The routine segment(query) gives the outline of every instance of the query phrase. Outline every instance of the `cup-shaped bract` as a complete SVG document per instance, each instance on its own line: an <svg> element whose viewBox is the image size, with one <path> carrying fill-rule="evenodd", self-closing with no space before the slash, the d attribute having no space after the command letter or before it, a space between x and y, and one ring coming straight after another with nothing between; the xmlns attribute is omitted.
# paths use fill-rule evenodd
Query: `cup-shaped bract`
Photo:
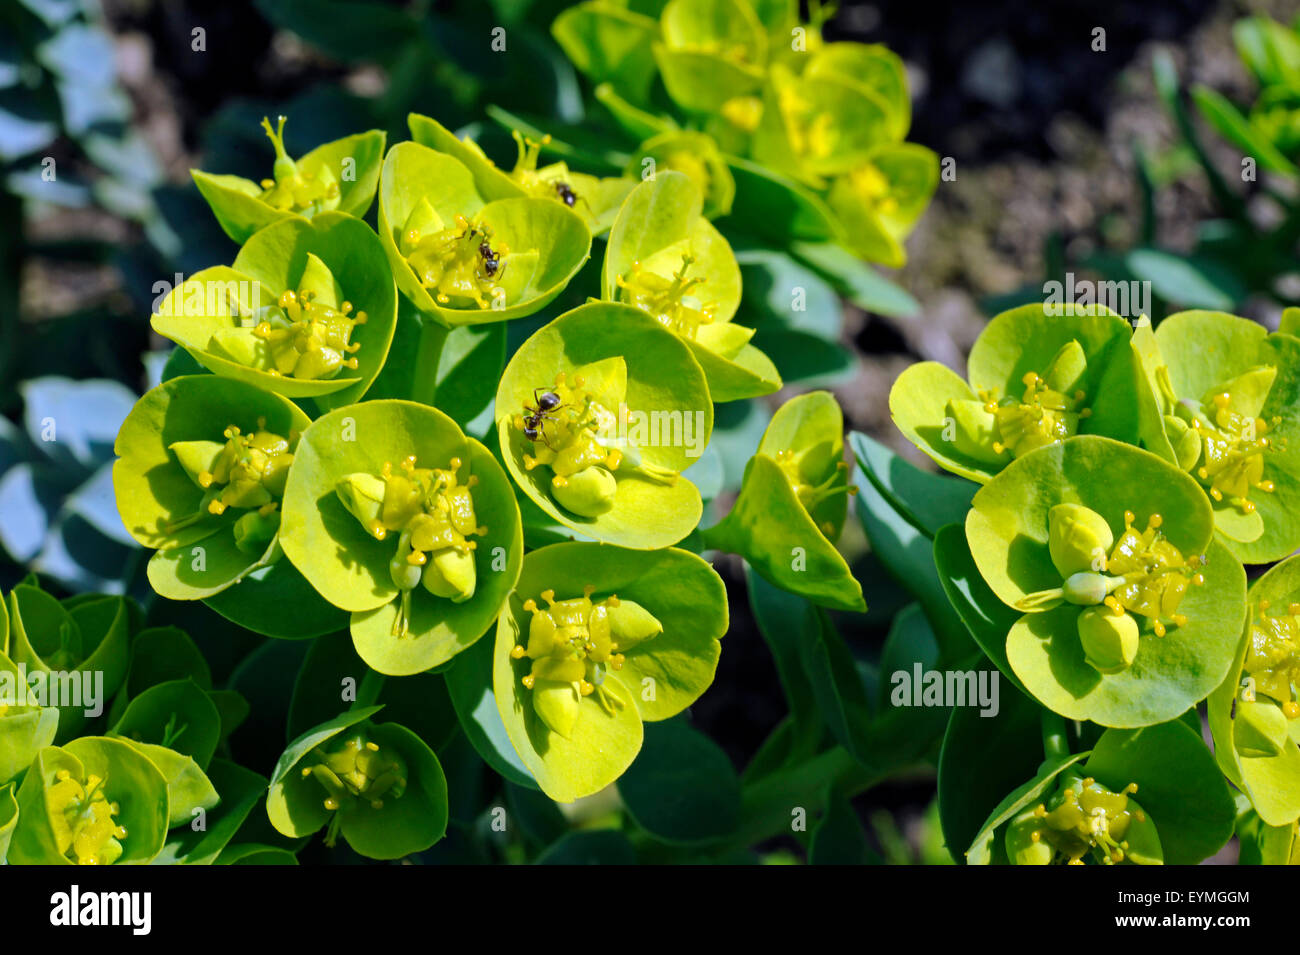
<svg viewBox="0 0 1300 955"><path fill-rule="evenodd" d="M666 171L634 188L621 208L610 233L602 271L602 295L605 300L629 304L646 313L686 342L705 373L714 402L729 401L771 393L782 385L779 373L769 358L749 342L755 330L732 323L741 299L740 269L729 243L701 213L701 191L685 173Z"/></svg>
<svg viewBox="0 0 1300 955"><path fill-rule="evenodd" d="M1034 778L1011 793L995 808L966 853L967 863L1039 865L1072 862L1076 864L1197 864L1215 853L1232 835L1234 808L1232 797L1201 737L1180 719L1134 730L1110 729L1102 734L1093 750L1047 760Z"/></svg>
<svg viewBox="0 0 1300 955"><path fill-rule="evenodd" d="M969 383L940 363L929 361L911 365L896 379L889 396L891 416L903 435L944 469L983 484L1018 457L1076 434L1098 434L1135 443L1138 435L1138 386L1127 358L1131 328L1126 320L1102 307L1034 304L1012 309L993 318L977 338L968 360Z"/></svg>
<svg viewBox="0 0 1300 955"><path fill-rule="evenodd" d="M326 846L333 846L339 833L357 853L373 859L393 860L428 848L444 836L448 819L447 783L437 756L419 736L397 723L372 723L368 719L383 708L377 706L351 710L306 732L287 747L274 770L266 804L269 819L277 831L292 839L307 837L326 827Z"/></svg>
<svg viewBox="0 0 1300 955"><path fill-rule="evenodd" d="M379 190L379 233L399 289L421 312L448 326L494 322L529 315L541 309L560 293L590 256L591 234L582 218L561 202L524 195L509 196L501 185L501 199L483 191L482 183L505 178L496 169L490 178L481 166L478 177L458 158L411 141L392 147L385 160Z"/></svg>
<svg viewBox="0 0 1300 955"><path fill-rule="evenodd" d="M29 685L26 676L8 656L0 652L0 787L17 777L29 767L38 751L54 743L60 713L57 708L44 705L28 696Z"/></svg>
<svg viewBox="0 0 1300 955"><path fill-rule="evenodd" d="M655 551L630 550L602 544L573 542L550 545L528 554L516 589L498 622L493 662L493 690L510 742L545 793L559 802L569 802L600 790L617 779L635 758L642 741L642 722L668 719L692 704L712 684L728 623L724 584L708 563L692 553L673 548Z"/></svg>
<svg viewBox="0 0 1300 955"><path fill-rule="evenodd" d="M393 676L419 673L446 662L485 633L498 615L518 575L523 549L519 511L510 482L490 452L437 409L406 400L374 400L323 415L303 433L285 493L281 540L286 555L323 598L352 614L351 629L357 652L372 668Z"/></svg>
<svg viewBox="0 0 1300 955"><path fill-rule="evenodd" d="M1143 439L1147 447L1189 471L1212 500L1219 539L1245 564L1265 563L1281 559L1300 547L1300 340L1289 334L1270 333L1256 322L1220 312L1188 311L1169 316L1153 333L1145 323L1134 332L1133 345L1149 389Z"/></svg>
<svg viewBox="0 0 1300 955"><path fill-rule="evenodd" d="M1028 691L1047 707L1069 718L1115 727L1140 727L1173 719L1207 696L1228 675L1245 615L1245 574L1239 562L1215 540L1209 501L1189 475L1146 451L1101 436L1079 436L1018 458L976 494L966 520L966 534L977 568L994 593L1007 605L1028 611L1007 633L1008 662ZM1082 505L1105 521L1116 544L1101 555L1095 573L1108 579L1097 593L1056 567L1052 552L1052 525L1061 521L1061 504ZM1100 633L1081 615L1104 612L1130 614L1141 629L1138 651L1130 662L1122 657L1124 633Z"/></svg>
<svg viewBox="0 0 1300 955"><path fill-rule="evenodd" d="M1300 558L1292 557L1275 566L1251 584L1248 596L1250 616L1227 679L1209 698L1209 722L1218 762L1228 779L1248 796L1260 818L1269 826L1285 826L1300 818L1300 708L1296 691L1300 682Z"/></svg>
<svg viewBox="0 0 1300 955"><path fill-rule="evenodd" d="M683 341L636 308L615 303L592 302L567 312L528 338L507 364L497 392L495 408L498 435L504 461L516 483L548 516L590 538L630 548L655 549L678 543L697 526L703 509L698 488L679 474L702 456L712 432L713 409L704 373Z"/></svg>
<svg viewBox="0 0 1300 955"><path fill-rule="evenodd" d="M939 180L939 158L932 150L914 143L886 143L874 149L847 172L830 182L827 201L843 227L849 248L859 257L891 267L900 267L907 262L902 242L911 232L933 196Z"/></svg>
<svg viewBox="0 0 1300 955"><path fill-rule="evenodd" d="M51 746L40 751L18 790L19 818L9 849L8 861L13 864L63 865L68 864L148 864L163 848L170 819L166 779L151 761L128 742L104 737L81 737L61 746Z"/></svg>
<svg viewBox="0 0 1300 955"><path fill-rule="evenodd" d="M624 173L628 176L644 180L652 162L655 176L664 171L675 171L688 175L702 195L701 214L710 220L725 216L731 212L736 190L735 179L717 143L707 134L695 131L674 129L659 133L641 143L634 152Z"/></svg>
<svg viewBox="0 0 1300 955"><path fill-rule="evenodd" d="M663 9L660 19L663 42L653 45L654 56L668 94L685 112L714 113L729 101L755 91L762 84L767 57L767 34L753 6L746 0L671 0Z"/></svg>
<svg viewBox="0 0 1300 955"><path fill-rule="evenodd" d="M830 393L818 390L789 400L773 416L755 454L746 467L741 489L733 508L721 522L703 531L706 545L742 555L758 573L775 585L832 609L865 611L862 589L834 544L843 527L850 488L844 454L842 411Z"/></svg>
<svg viewBox="0 0 1300 955"><path fill-rule="evenodd" d="M396 290L379 240L365 222L342 213L328 212L307 220L295 217L269 225L245 242L231 267L213 267L195 274L165 298L151 320L154 330L182 346L207 370L292 398L313 398L323 410L361 399L384 365L396 326Z"/></svg>
<svg viewBox="0 0 1300 955"><path fill-rule="evenodd" d="M159 595L176 600L204 599L226 590L253 570L279 559L278 538L283 493L298 439L311 421L288 399L239 380L210 374L176 377L148 391L129 413L116 439L113 479L119 513L128 532L144 546L156 550L148 565L149 580Z"/></svg>
<svg viewBox="0 0 1300 955"><path fill-rule="evenodd" d="M570 169L563 160L539 166L541 152L552 142L548 134L532 140L516 129L511 132L518 148L514 167L508 172L496 165L470 137L460 139L432 118L413 113L407 119L415 142L451 156L458 160L470 170L479 193L486 200L523 197L543 198L560 204L578 214L595 236L608 230L623 200L636 183L634 179L619 177L598 177Z"/></svg>
<svg viewBox="0 0 1300 955"><path fill-rule="evenodd" d="M660 37L659 23L653 18L607 0L588 0L565 8L552 23L551 33L577 69L595 84L609 83L623 95L637 102L644 102L657 73L651 45Z"/></svg>
<svg viewBox="0 0 1300 955"><path fill-rule="evenodd" d="M375 195L387 135L381 130L372 130L323 144L295 160L288 156L283 143L285 117L280 116L273 127L268 117L261 122L275 152L272 175L257 182L239 176L214 174L191 169L192 177L226 234L237 243L245 243L255 232L284 217L311 218L323 212L335 210L363 218Z"/></svg>
<svg viewBox="0 0 1300 955"><path fill-rule="evenodd" d="M129 661L129 610L123 598L99 595L64 604L34 585L20 584L7 596L11 628L8 656L12 662L25 668L28 689L35 691L35 701L58 711L56 743L71 739L115 695L127 676ZM79 691L67 697L55 692L65 684Z"/></svg>

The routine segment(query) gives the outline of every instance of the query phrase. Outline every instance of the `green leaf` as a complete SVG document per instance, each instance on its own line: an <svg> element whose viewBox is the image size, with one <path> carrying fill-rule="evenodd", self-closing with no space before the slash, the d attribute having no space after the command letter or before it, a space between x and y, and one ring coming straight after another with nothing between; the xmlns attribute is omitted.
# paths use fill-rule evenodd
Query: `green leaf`
<svg viewBox="0 0 1300 955"><path fill-rule="evenodd" d="M131 699L125 711L112 727L111 735L125 738L131 742L166 746L180 756L193 757L199 769L207 767L215 753L221 733L221 718L218 710L205 691L192 678L159 683L146 689Z"/></svg>
<svg viewBox="0 0 1300 955"><path fill-rule="evenodd" d="M1192 88L1191 95L1202 115L1222 135L1242 150L1246 156L1255 159L1261 168L1267 171L1292 176L1300 175L1300 170L1276 148L1272 142L1243 115L1225 96L1208 87L1199 85Z"/></svg>
<svg viewBox="0 0 1300 955"><path fill-rule="evenodd" d="M615 3L596 0L567 7L551 24L552 35L576 68L594 84L609 82L625 96L637 102L645 101L656 71L650 45L659 34L659 27L655 20L624 8Z"/></svg>
<svg viewBox="0 0 1300 955"><path fill-rule="evenodd" d="M13 785L0 786L0 863L5 861L11 839L17 823L19 809L15 794L15 789Z"/></svg>
<svg viewBox="0 0 1300 955"><path fill-rule="evenodd" d="M979 487L969 482L933 475L917 468L876 440L862 433L854 432L850 435L850 444L859 465L872 483L897 511L928 536L935 537L941 528L951 523L963 521L970 507L971 499Z"/></svg>
<svg viewBox="0 0 1300 955"><path fill-rule="evenodd" d="M203 829L196 829L192 826L177 826L169 835L163 850L153 861L154 865L175 864L200 865L213 864L221 852L235 835L266 792L268 781L259 774L226 760L216 758L208 768L207 775L220 797L219 805L205 814Z"/></svg>
<svg viewBox="0 0 1300 955"><path fill-rule="evenodd" d="M1032 805L1056 788L1056 779L1063 771L1084 759L1088 754L1084 752L1047 760L1040 767L1034 777L1007 795L991 812L965 854L967 863L971 865L1004 864L1008 862L1001 834L1002 827L1022 810Z"/></svg>
<svg viewBox="0 0 1300 955"><path fill-rule="evenodd" d="M536 790L537 783L515 750L498 708L493 688L494 642L483 640L455 658L452 666L446 673L446 681L461 727L474 749L489 767L511 784Z"/></svg>
<svg viewBox="0 0 1300 955"><path fill-rule="evenodd" d="M827 810L812 831L808 857L809 865L873 865L882 863L880 856L871 848L856 812L849 801L841 796L829 799Z"/></svg>
<svg viewBox="0 0 1300 955"><path fill-rule="evenodd" d="M616 830L594 830L568 833L535 860L535 864L572 866L579 865L633 865L636 861L635 851L626 835Z"/></svg>
<svg viewBox="0 0 1300 955"><path fill-rule="evenodd" d="M689 845L724 838L736 829L740 816L741 792L740 782L726 754L709 738L680 719L646 727L642 750L618 782L619 793L632 819L655 838L669 843Z"/></svg>
<svg viewBox="0 0 1300 955"><path fill-rule="evenodd" d="M218 793L209 779L193 758L163 746L126 739L128 743L148 758L158 769L166 781L169 806L169 828L192 822L194 810L206 811L214 807L219 800Z"/></svg>
<svg viewBox="0 0 1300 955"><path fill-rule="evenodd" d="M58 708L26 705L16 702L20 683L25 691L27 684L20 681L20 674L15 664L0 652L0 698L8 701L6 712L0 722L0 787L14 779L28 768L39 751L54 742L59 719ZM3 797L0 797L0 839L6 839Z"/></svg>

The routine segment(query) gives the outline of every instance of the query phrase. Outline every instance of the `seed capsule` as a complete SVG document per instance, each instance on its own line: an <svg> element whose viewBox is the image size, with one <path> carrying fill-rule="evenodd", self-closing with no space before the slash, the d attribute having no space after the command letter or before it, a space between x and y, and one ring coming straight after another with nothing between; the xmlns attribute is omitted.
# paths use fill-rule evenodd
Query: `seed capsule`
<svg viewBox="0 0 1300 955"><path fill-rule="evenodd" d="M562 506L576 514L587 517L596 517L612 509L617 491L617 480L611 472L598 465L593 465L568 476L556 475L552 481L552 492L555 498Z"/></svg>
<svg viewBox="0 0 1300 955"><path fill-rule="evenodd" d="M1077 624L1077 629L1087 663L1103 674L1113 674L1121 672L1131 666L1137 655L1140 643L1139 629L1136 620L1125 612L1116 613L1110 607L1089 607L1080 613Z"/></svg>

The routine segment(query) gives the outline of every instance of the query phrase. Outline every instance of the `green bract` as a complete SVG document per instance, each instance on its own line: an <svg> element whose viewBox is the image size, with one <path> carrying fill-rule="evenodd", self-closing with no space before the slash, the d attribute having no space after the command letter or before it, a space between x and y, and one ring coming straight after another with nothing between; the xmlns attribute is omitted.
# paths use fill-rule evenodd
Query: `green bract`
<svg viewBox="0 0 1300 955"><path fill-rule="evenodd" d="M54 742L59 719L59 709L30 701L27 696L28 684L17 666L4 654L0 653L0 787L12 780L28 768L37 752ZM4 798L0 795L0 839L6 822L3 810ZM3 859L3 850L0 846L0 859Z"/></svg>
<svg viewBox="0 0 1300 955"><path fill-rule="evenodd" d="M1082 863L1196 864L1214 853L1231 837L1234 812L1232 798L1205 744L1181 719L1135 730L1107 729L1092 750L1046 760L1034 778L1007 796L992 812L966 854L968 863L1039 865L1065 861ZM1079 812L1083 809L1091 824Z"/></svg>
<svg viewBox="0 0 1300 955"><path fill-rule="evenodd" d="M308 731L290 744L275 767L267 800L267 813L275 829L289 838L308 836L326 827L326 844L332 846L340 833L357 853L376 859L396 859L428 848L444 836L448 819L447 783L436 755L416 734L396 723L372 723L368 720L382 707L368 707L347 712Z"/></svg>
<svg viewBox="0 0 1300 955"><path fill-rule="evenodd" d="M715 141L704 133L672 129L655 135L641 143L637 148L625 171L626 176L644 180L651 171L656 176L661 171L676 171L688 175L703 197L701 214L712 220L731 213L736 189L734 177Z"/></svg>
<svg viewBox="0 0 1300 955"><path fill-rule="evenodd" d="M1015 458L1075 434L1100 434L1130 442L1137 438L1137 384L1124 359L1131 329L1124 319L1105 309L1064 305L1058 315L1052 306L1028 305L1002 313L991 320L974 344L968 361L970 384L938 362L921 362L907 368L893 384L889 399L891 415L904 435L938 464L953 473L984 484Z"/></svg>
<svg viewBox="0 0 1300 955"><path fill-rule="evenodd" d="M285 117L280 116L274 129L265 117L261 123L275 151L273 177L257 182L231 175L216 175L192 169L190 174L227 235L240 245L262 228L285 217L310 218L322 212L335 210L359 217L364 216L374 197L387 134L378 129L323 144L295 161L286 154L283 141Z"/></svg>
<svg viewBox="0 0 1300 955"><path fill-rule="evenodd" d="M8 861L15 864L63 865L68 864L147 864L162 850L168 827L169 811L167 784L162 774L146 756L127 742L101 737L82 737L61 747L51 746L40 751L18 790L19 819L9 848Z"/></svg>
<svg viewBox="0 0 1300 955"><path fill-rule="evenodd" d="M755 91L761 83L767 58L767 35L752 5L746 0L670 0L661 14L662 42L654 45L654 57L669 95L687 112L709 113L722 109L727 102Z"/></svg>
<svg viewBox="0 0 1300 955"><path fill-rule="evenodd" d="M1192 311L1169 316L1153 333L1144 324L1134 332L1134 351L1140 357L1149 389L1143 439L1147 447L1193 474L1212 500L1218 537L1244 563L1264 563L1281 559L1300 547L1300 340L1288 334L1270 333L1253 321L1218 312Z"/></svg>
<svg viewBox="0 0 1300 955"><path fill-rule="evenodd" d="M582 219L560 202L517 194L518 187L487 166L479 168L479 178L457 158L412 142L399 144L387 153L380 185L379 232L399 288L420 311L449 326L500 321L530 314L546 306L574 277L590 254L591 235Z"/></svg>
<svg viewBox="0 0 1300 955"><path fill-rule="evenodd" d="M415 674L444 663L480 637L497 617L518 573L523 550L518 508L510 484L491 453L439 410L409 401L379 400L337 410L318 419L303 433L285 491L281 541L285 554L327 601L352 613L351 630L358 654L374 669L393 675Z"/></svg>
<svg viewBox="0 0 1300 955"><path fill-rule="evenodd" d="M128 668L128 609L122 598L100 595L65 605L35 586L20 584L9 594L8 601L12 629L8 653L10 661L25 668L30 689L39 689L31 680L40 681L47 692L55 690L72 675L73 685L83 688L80 698L64 701L36 696L36 702L48 704L58 712L56 741L70 740L86 723L97 702L102 708L122 684ZM94 692L99 698L93 701L87 697Z"/></svg>
<svg viewBox="0 0 1300 955"><path fill-rule="evenodd" d="M396 293L379 241L364 222L341 213L322 213L310 221L294 218L273 224L246 241L231 267L203 269L164 299L151 323L156 331L183 346L201 365L217 374L293 398L313 397L325 409L360 399L382 368L392 341L396 320Z"/></svg>
<svg viewBox="0 0 1300 955"><path fill-rule="evenodd" d="M724 583L706 562L691 553L673 548L649 552L585 543L563 543L535 550L527 556L515 592L498 622L492 677L497 706L513 747L547 796L565 803L599 791L618 778L638 754L642 740L642 722L670 718L692 704L712 682L728 622Z"/></svg>
<svg viewBox="0 0 1300 955"><path fill-rule="evenodd" d="M667 171L638 186L625 201L610 233L602 274L602 295L606 300L627 303L645 312L686 342L705 373L713 401L721 402L767 394L781 387L780 375L768 357L748 342L755 330L731 323L741 299L740 270L729 244L701 213L701 193L692 180L683 173Z"/></svg>
<svg viewBox="0 0 1300 955"><path fill-rule="evenodd" d="M1258 815L1268 826L1285 826L1300 818L1300 709L1295 690L1300 680L1300 559L1293 557L1277 565L1253 583L1249 592L1250 616L1228 677L1209 699L1209 721L1219 765L1230 780L1245 792Z"/></svg>
<svg viewBox="0 0 1300 955"><path fill-rule="evenodd" d="M508 173L497 167L470 137L460 139L432 118L418 114L410 114L408 121L414 141L455 158L470 170L479 193L489 199L528 197L549 199L570 209L582 218L594 236L608 230L623 200L635 184L635 180L617 177L598 177L571 170L563 160L538 167L540 152L551 143L548 135L534 142L518 131L512 131L518 150L515 167Z"/></svg>
<svg viewBox="0 0 1300 955"><path fill-rule="evenodd" d="M133 407L116 439L113 478L119 513L128 532L144 546L158 550L149 563L149 581L161 595L178 600L202 599L222 592L256 569L279 560L280 504L299 435L310 421L290 400L234 379L199 374L172 379L151 390Z"/></svg>
<svg viewBox="0 0 1300 955"><path fill-rule="evenodd" d="M702 456L712 431L713 410L704 374L686 344L651 318L632 306L601 302L580 306L540 329L520 346L503 373L495 403L497 431L504 461L516 483L548 516L589 537L628 547L650 549L671 545L685 538L699 521L703 506L696 486L679 474Z"/></svg>
<svg viewBox="0 0 1300 955"><path fill-rule="evenodd" d="M839 406L828 392L812 392L787 401L772 418L753 457L746 466L742 488L733 508L721 522L703 531L706 545L742 555L766 580L824 606L845 610L865 611L861 587L833 543L840 536L847 508L847 466L843 459L843 419Z"/></svg>
<svg viewBox="0 0 1300 955"><path fill-rule="evenodd" d="M1114 727L1137 727L1171 720L1202 699L1223 681L1231 664L1245 614L1245 578L1241 565L1214 538L1209 501L1187 474L1151 454L1104 437L1082 436L1040 449L1013 462L975 495L965 526L971 552L985 581L1003 602L1026 612L1011 629L1006 642L1008 662L1029 692L1058 714ZM1136 648L1131 644L1134 624L1140 632Z"/></svg>

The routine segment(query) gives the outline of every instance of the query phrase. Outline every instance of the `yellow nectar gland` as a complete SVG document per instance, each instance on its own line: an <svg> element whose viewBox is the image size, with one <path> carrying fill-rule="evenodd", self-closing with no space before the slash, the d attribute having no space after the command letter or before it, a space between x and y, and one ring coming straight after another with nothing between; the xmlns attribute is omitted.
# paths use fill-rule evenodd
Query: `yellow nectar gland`
<svg viewBox="0 0 1300 955"><path fill-rule="evenodd" d="M1021 377L1025 390L1020 401L1008 396L998 401L992 391L982 391L980 395L985 411L994 416L1000 438L992 443L992 448L997 455L1008 451L1018 457L1038 448L1059 442L1075 434L1080 421L1091 416L1091 409L1081 406L1086 397L1085 391L1076 390L1069 396L1049 387L1045 379L1032 370Z"/></svg>
<svg viewBox="0 0 1300 955"><path fill-rule="evenodd" d="M315 778L326 794L322 804L331 814L325 841L327 846L333 846L340 828L341 818L338 811L379 810L384 808L386 800L399 800L408 786L408 767L402 756L393 749L384 749L361 733L355 733L332 747L319 746L309 754L301 771L302 778Z"/></svg>
<svg viewBox="0 0 1300 955"><path fill-rule="evenodd" d="M849 184L855 196L866 206L882 216L890 216L896 214L899 209L898 199L893 195L891 183L878 167L869 162L864 162L849 173Z"/></svg>
<svg viewBox="0 0 1300 955"><path fill-rule="evenodd" d="M205 493L198 511L169 525L166 530L170 533L196 522L207 514L221 516L230 508L256 512L273 536L273 524L278 527L278 507L294 456L289 449L298 436L292 430L287 438L266 430L266 419L260 416L257 431L244 433L235 425L230 425L223 431L224 444L208 441L177 442L170 447L188 474Z"/></svg>
<svg viewBox="0 0 1300 955"><path fill-rule="evenodd" d="M1135 827L1150 828L1150 823L1145 813L1130 797L1138 791L1137 783L1131 783L1116 794L1093 778L1066 774L1061 787L1048 801L1020 814L1010 823L1006 837L1008 852L1014 862L1031 860L1040 864L1062 863L1082 866L1087 858L1099 864L1111 865L1123 862L1128 858L1131 842L1126 838Z"/></svg>
<svg viewBox="0 0 1300 955"><path fill-rule="evenodd" d="M1211 396L1210 420L1198 414L1190 425L1202 443L1201 459L1193 471L1215 502L1227 501L1244 513L1253 513L1257 505L1250 498L1251 492L1271 493L1276 489L1273 481L1264 479L1264 453L1274 448L1274 440L1267 436L1281 421L1280 416L1266 419L1239 413L1233 409L1233 394L1226 390Z"/></svg>
<svg viewBox="0 0 1300 955"><path fill-rule="evenodd" d="M1296 700L1296 686L1300 684L1300 602L1289 603L1285 613L1270 616L1267 612L1271 607L1270 601L1260 601L1258 619L1250 626L1250 641L1242 670L1252 679L1256 697L1261 694L1279 704L1288 719L1300 718L1300 704Z"/></svg>
<svg viewBox="0 0 1300 955"><path fill-rule="evenodd" d="M109 801L104 792L105 779L93 774L87 776L84 785L65 770L59 770L45 798L58 851L72 862L81 865L113 864L124 853L121 841L128 837L128 831L113 819L121 811L118 803Z"/></svg>
<svg viewBox="0 0 1300 955"><path fill-rule="evenodd" d="M1145 531L1139 533L1134 526L1136 518L1132 511L1125 511L1125 531L1116 539L1106 563L1107 574L1125 579L1103 602L1116 614L1126 612L1151 618L1154 635L1162 638L1167 632L1164 620L1170 620L1176 627L1185 625L1187 618L1177 610L1189 587L1204 585L1203 567L1206 561L1204 554L1185 557L1162 533L1163 517L1155 513L1149 515Z"/></svg>
<svg viewBox="0 0 1300 955"><path fill-rule="evenodd" d="M287 156L282 136L287 117L279 116L274 131L268 118L264 117L261 124L276 153L273 171L274 178L260 181L263 191L259 199L277 210L297 213L309 216L318 211L337 207L340 196L340 186L332 171L322 163L317 170L307 170Z"/></svg>
<svg viewBox="0 0 1300 955"><path fill-rule="evenodd" d="M368 316L363 310L351 315L353 304L345 300L336 308L316 302L316 293L309 290L286 290L277 301L283 315L259 323L253 330L253 335L266 343L270 358L270 374L312 380L332 377L341 369L356 369L359 364L355 354L361 347L360 343L350 341L355 327L366 323Z"/></svg>
<svg viewBox="0 0 1300 955"><path fill-rule="evenodd" d="M848 468L846 462L838 460L827 476L818 483L813 484L803 470L810 448L797 451L786 449L777 452L775 459L806 512L811 516L814 509L823 501L840 494L855 495L858 489L852 485L838 483ZM834 532L834 524L825 520L819 528L828 535Z"/></svg>
<svg viewBox="0 0 1300 955"><path fill-rule="evenodd" d="M493 241L492 231L486 224L473 224L463 216L457 216L454 226L423 234L417 229L408 229L403 237L402 244L406 259L423 287L430 290L439 304L448 305L454 299L471 301L480 309L490 308L493 298L505 291L497 284L505 273L506 263L502 260L510 253L507 244Z"/></svg>
<svg viewBox="0 0 1300 955"><path fill-rule="evenodd" d="M639 261L633 262L630 273L616 278L621 300L646 312L667 328L682 337L694 340L701 326L715 322L716 303L704 303L693 291L708 280L702 276L688 278L687 273L696 260L692 256L683 255L681 268L669 279L645 269Z"/></svg>

